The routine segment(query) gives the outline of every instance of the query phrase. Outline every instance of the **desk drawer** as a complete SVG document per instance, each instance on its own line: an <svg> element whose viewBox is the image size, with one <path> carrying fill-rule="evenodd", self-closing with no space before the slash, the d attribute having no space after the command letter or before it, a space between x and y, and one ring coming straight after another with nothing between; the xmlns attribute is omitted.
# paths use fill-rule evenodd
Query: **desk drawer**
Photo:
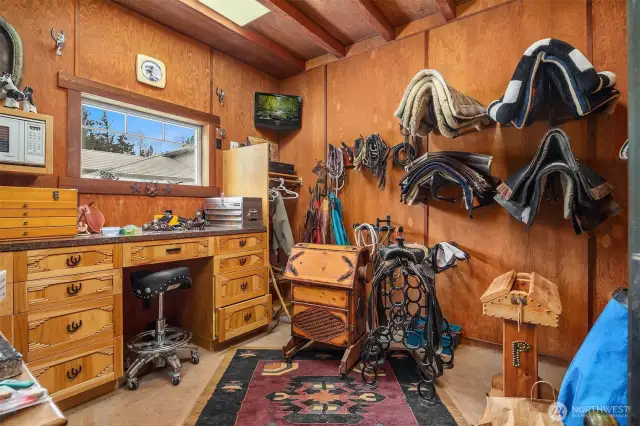
<svg viewBox="0 0 640 426"><path fill-rule="evenodd" d="M76 224L77 208L73 207L68 209L55 209L53 208L49 209L45 208L41 209L15 208L16 209L6 208L0 208L0 218L49 218L54 217L58 218L63 217L70 217L74 218L74 225Z"/></svg>
<svg viewBox="0 0 640 426"><path fill-rule="evenodd" d="M215 276L215 307L223 307L267 294L268 284L268 268L255 268L252 269Z"/></svg>
<svg viewBox="0 0 640 426"><path fill-rule="evenodd" d="M75 303L54 309L34 311L27 314L18 314L17 327L20 340L27 343L20 350L23 354L27 354L27 360L30 362L82 346L92 344L105 339L116 337L122 334L121 329L121 295Z"/></svg>
<svg viewBox="0 0 640 426"><path fill-rule="evenodd" d="M109 271L67 275L62 277L57 277L16 283L16 312L27 312L39 309L47 309L70 303L103 297L122 293L122 270L118 269Z"/></svg>
<svg viewBox="0 0 640 426"><path fill-rule="evenodd" d="M123 364L122 337L105 340L95 344L69 351L59 355L27 364L29 368L40 384L47 389L55 401L62 400L118 378L123 374L122 368Z"/></svg>
<svg viewBox="0 0 640 426"><path fill-rule="evenodd" d="M53 227L72 226L77 227L77 221L76 217L25 217L23 218L4 218L0 219L0 228L7 228L11 229L16 228Z"/></svg>
<svg viewBox="0 0 640 426"><path fill-rule="evenodd" d="M271 319L271 295L269 294L257 298L218 309L218 337L220 342L239 336L261 327L269 324Z"/></svg>
<svg viewBox="0 0 640 426"><path fill-rule="evenodd" d="M44 278L64 276L65 275L108 270L120 267L119 250L119 245L98 245L92 246L68 248L33 250L16 253L16 266L15 281L27 281Z"/></svg>
<svg viewBox="0 0 640 426"><path fill-rule="evenodd" d="M255 251L245 252L241 254L223 255L214 257L214 274L223 274L249 268L261 267L266 265L264 250L257 250Z"/></svg>
<svg viewBox="0 0 640 426"><path fill-rule="evenodd" d="M219 254L234 253L265 248L266 238L266 234L262 233L258 233L254 234L235 235L215 237L216 253Z"/></svg>
<svg viewBox="0 0 640 426"><path fill-rule="evenodd" d="M204 257L208 257L213 255L213 247L211 238L198 238L196 239L185 239L170 241L166 240L162 241L153 241L138 243L131 243L123 244L123 262L125 267L130 266L142 265L167 262Z"/></svg>

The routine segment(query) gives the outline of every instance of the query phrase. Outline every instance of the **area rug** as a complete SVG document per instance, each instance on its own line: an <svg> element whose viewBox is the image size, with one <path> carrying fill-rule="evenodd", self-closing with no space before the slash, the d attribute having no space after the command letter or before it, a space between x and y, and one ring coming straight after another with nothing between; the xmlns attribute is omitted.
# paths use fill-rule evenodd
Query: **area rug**
<svg viewBox="0 0 640 426"><path fill-rule="evenodd" d="M419 377L414 359L405 352L392 352L381 369L377 387L371 388L363 385L360 366L356 366L345 379L340 379L338 369L342 352L336 351L304 351L295 356L290 365L283 361L281 350L244 348L230 351L222 362L216 373L196 404L184 425L207 426L268 426L303 425L308 426L331 425L386 426L430 426L467 425L463 417L451 402L445 392L439 390L438 404L430 407L420 403L417 388Z"/></svg>

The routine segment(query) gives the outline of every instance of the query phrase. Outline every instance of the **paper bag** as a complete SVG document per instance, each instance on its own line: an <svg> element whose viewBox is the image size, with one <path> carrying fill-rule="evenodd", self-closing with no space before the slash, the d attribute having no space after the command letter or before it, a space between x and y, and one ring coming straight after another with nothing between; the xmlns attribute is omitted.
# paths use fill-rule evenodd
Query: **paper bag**
<svg viewBox="0 0 640 426"><path fill-rule="evenodd" d="M556 401L550 400L533 399L525 398L499 397L493 397L489 396L487 399L487 404L483 418L479 423L480 426L486 425L497 426L563 426L562 422L557 415L554 415L554 409L549 407Z"/></svg>

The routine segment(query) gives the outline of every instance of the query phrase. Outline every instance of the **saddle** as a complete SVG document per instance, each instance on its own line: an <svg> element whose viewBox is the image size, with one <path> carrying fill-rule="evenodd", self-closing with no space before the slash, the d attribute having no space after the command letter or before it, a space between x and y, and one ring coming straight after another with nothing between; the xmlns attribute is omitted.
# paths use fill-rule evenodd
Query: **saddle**
<svg viewBox="0 0 640 426"><path fill-rule="evenodd" d="M491 103L488 108L488 114L493 120L505 124L510 123L520 129L545 115L558 117L561 111L568 112L570 118L578 118L604 110L612 112L620 96L620 92L615 88L616 74L606 71L598 72L583 54L571 45L560 40L548 38L533 43L524 53L516 68L512 78L503 97Z"/></svg>
<svg viewBox="0 0 640 426"><path fill-rule="evenodd" d="M496 184L500 181L490 175L492 156L462 152L447 151L445 152L430 152L425 154L412 163L407 173L400 182L401 190L401 200L410 205L420 202L426 204L428 198L456 203L456 199L446 198L439 195L440 189L448 186L457 185L461 187L465 206L471 218L472 210L492 203Z"/></svg>
<svg viewBox="0 0 640 426"><path fill-rule="evenodd" d="M529 226L533 223L544 193L550 191L559 185L562 189L564 201L564 219L571 218L576 235L592 229L605 220L619 213L620 209L612 197L614 187L590 168L576 159L572 150L568 136L560 129L551 129L544 137L532 161L498 186L495 200L509 211L513 217Z"/></svg>

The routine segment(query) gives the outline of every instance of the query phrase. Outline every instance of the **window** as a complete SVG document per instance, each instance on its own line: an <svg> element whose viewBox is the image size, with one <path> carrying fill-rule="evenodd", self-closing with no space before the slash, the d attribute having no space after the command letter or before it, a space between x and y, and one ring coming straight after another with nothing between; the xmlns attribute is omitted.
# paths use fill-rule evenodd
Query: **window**
<svg viewBox="0 0 640 426"><path fill-rule="evenodd" d="M202 127L191 123L187 120L135 107L118 102L84 97L82 101L81 116L82 131L81 178L88 178L151 182L173 184L202 185L202 174L201 159L202 145L201 141Z"/></svg>

